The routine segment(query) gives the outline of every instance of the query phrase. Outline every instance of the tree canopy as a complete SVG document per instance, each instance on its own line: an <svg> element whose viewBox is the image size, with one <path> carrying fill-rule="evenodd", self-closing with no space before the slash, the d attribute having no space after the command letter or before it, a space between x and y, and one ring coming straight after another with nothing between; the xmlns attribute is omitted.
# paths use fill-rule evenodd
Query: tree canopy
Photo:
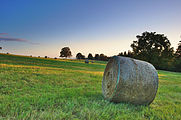
<svg viewBox="0 0 181 120"><path fill-rule="evenodd" d="M99 54L95 54L95 60L99 60L100 57Z"/></svg>
<svg viewBox="0 0 181 120"><path fill-rule="evenodd" d="M90 52L88 55L88 59L92 60L93 58L92 54Z"/></svg>
<svg viewBox="0 0 181 120"><path fill-rule="evenodd" d="M100 54L99 59L103 61L107 61L108 59L108 57L106 55L102 54Z"/></svg>
<svg viewBox="0 0 181 120"><path fill-rule="evenodd" d="M63 48L62 48L60 53L60 57L67 57L65 58L70 57L72 56L71 51L69 47L65 47Z"/></svg>
<svg viewBox="0 0 181 120"><path fill-rule="evenodd" d="M82 55L82 53L77 53L76 58L79 59L85 59L85 57L86 56Z"/></svg>
<svg viewBox="0 0 181 120"><path fill-rule="evenodd" d="M170 42L164 34L156 34L156 32L143 32L142 35L138 35L135 37L139 40L133 42L131 45L131 46L133 50L133 54L135 58L139 58L139 59L147 61L151 63L156 67L159 68L159 64L167 64L169 60L169 58L173 57L174 51L172 47Z"/></svg>

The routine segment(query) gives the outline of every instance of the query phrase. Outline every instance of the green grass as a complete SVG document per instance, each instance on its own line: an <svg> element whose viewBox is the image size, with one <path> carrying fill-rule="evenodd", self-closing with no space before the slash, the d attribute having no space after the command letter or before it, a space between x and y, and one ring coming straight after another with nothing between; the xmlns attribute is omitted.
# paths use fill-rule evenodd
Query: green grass
<svg viewBox="0 0 181 120"><path fill-rule="evenodd" d="M102 78L106 62L96 61L94 63L86 64L80 60L59 60L39 58L20 56L0 54L0 119L28 119L32 120L37 119L47 120L52 119L78 119L87 120L91 119L100 120L102 119L107 120L134 119L142 120L149 119L153 120L162 119L172 119L177 120L181 119L181 73L162 71L158 71L159 75L159 88L155 99L150 106L134 106L136 105L122 103L118 104L111 103L105 100L102 95Z"/></svg>

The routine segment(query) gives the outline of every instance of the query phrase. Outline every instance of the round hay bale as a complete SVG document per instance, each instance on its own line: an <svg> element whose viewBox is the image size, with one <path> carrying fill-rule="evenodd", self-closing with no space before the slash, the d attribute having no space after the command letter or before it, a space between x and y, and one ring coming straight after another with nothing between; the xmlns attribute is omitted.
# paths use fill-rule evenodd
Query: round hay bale
<svg viewBox="0 0 181 120"><path fill-rule="evenodd" d="M130 58L129 57L125 57L113 56L109 61L105 69L103 78L102 83L103 96L108 100L112 102L118 103L121 102L126 102L134 104L143 105L147 105L151 103L154 99L157 91L158 85L158 75L156 70L153 65L147 62Z"/></svg>
<svg viewBox="0 0 181 120"><path fill-rule="evenodd" d="M86 58L85 63L89 64L89 60L87 59Z"/></svg>

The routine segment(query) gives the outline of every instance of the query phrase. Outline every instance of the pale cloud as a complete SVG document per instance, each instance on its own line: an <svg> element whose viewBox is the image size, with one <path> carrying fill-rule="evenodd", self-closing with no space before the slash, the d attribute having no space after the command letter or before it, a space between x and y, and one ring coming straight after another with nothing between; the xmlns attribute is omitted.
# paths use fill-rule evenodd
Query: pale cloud
<svg viewBox="0 0 181 120"><path fill-rule="evenodd" d="M1 35L7 35L9 33L0 33L0 42L1 41L11 41L22 42L26 42L32 44L40 44L38 43L34 43L24 39L18 38L6 37L2 37Z"/></svg>
<svg viewBox="0 0 181 120"><path fill-rule="evenodd" d="M7 35L9 33L0 33L0 35Z"/></svg>
<svg viewBox="0 0 181 120"><path fill-rule="evenodd" d="M0 41L14 41L23 42L27 42L27 40L16 38L3 37L0 36Z"/></svg>

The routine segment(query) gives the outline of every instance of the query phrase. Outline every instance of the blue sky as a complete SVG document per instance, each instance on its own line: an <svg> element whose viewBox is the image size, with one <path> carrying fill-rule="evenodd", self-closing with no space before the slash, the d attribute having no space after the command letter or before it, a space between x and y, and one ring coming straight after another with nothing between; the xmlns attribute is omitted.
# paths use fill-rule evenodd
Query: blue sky
<svg viewBox="0 0 181 120"><path fill-rule="evenodd" d="M0 44L3 48L2 52L8 52L16 54L39 56L44 56L57 57L62 47L69 46L74 56L79 52L80 52L87 56L89 52L93 54L98 53L103 53L109 56L116 55L123 51L131 50L130 45L136 38L135 36L145 31L154 31L166 35L175 49L180 39L181 31L181 0L106 0L1 0L0 3L1 7L0 8L1 13L0 18L0 38L6 38L6 40L0 40Z"/></svg>

